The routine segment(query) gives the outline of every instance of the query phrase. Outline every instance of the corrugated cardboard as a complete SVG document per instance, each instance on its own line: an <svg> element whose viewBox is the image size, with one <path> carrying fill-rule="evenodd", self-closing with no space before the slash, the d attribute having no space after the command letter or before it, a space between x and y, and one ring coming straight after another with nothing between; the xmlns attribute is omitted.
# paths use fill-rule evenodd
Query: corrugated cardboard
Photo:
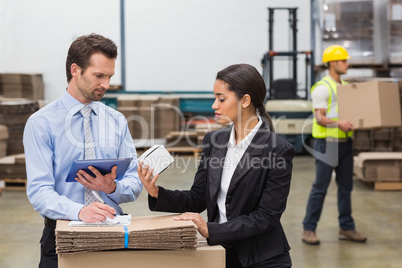
<svg viewBox="0 0 402 268"><path fill-rule="evenodd" d="M398 152L368 152L364 153L361 153L354 158L354 171L355 175L365 181L373 182L382 181L393 182L402 180L402 153Z"/></svg>
<svg viewBox="0 0 402 268"><path fill-rule="evenodd" d="M397 166L396 163L392 163L392 164L388 166L386 165L377 167L377 178L381 180L382 181L400 181L401 179L401 167Z"/></svg>
<svg viewBox="0 0 402 268"><path fill-rule="evenodd" d="M26 174L25 161L23 163L20 159L24 158L24 154L20 154L16 155L11 155L3 157L0 158L0 178L26 178ZM19 160L18 161L15 159L19 159Z"/></svg>
<svg viewBox="0 0 402 268"><path fill-rule="evenodd" d="M0 73L1 94L5 97L12 98L26 98L36 100L40 100L44 99L44 85L43 81L42 74L30 74L8 73Z"/></svg>
<svg viewBox="0 0 402 268"><path fill-rule="evenodd" d="M98 252L58 254L58 268L76 268L83 267L87 268L92 267L100 268L121 267L130 267L153 268L157 267L170 268L225 268L225 249L220 246L208 246L206 243L198 244L197 250L119 250Z"/></svg>
<svg viewBox="0 0 402 268"><path fill-rule="evenodd" d="M356 129L361 129L379 127L396 127L401 126L401 106L398 85L394 83L374 81L368 82L354 83L347 85L342 85L337 88L339 120L347 120L351 122Z"/></svg>
<svg viewBox="0 0 402 268"><path fill-rule="evenodd" d="M167 216L154 216L138 217L132 218L131 225L127 226L127 233L123 226L104 226L100 227L94 226L68 226L69 221L61 220L57 220L56 233L56 253L65 253L87 251L95 251L130 248L131 249L194 249L196 246L196 237L197 233L195 224L191 221L175 221L171 215ZM127 246L124 245L127 238Z"/></svg>

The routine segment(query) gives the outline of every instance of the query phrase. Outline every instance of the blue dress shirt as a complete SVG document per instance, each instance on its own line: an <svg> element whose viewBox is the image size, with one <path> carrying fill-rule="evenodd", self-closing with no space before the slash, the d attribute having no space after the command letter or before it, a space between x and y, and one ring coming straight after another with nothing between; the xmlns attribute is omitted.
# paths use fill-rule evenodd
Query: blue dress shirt
<svg viewBox="0 0 402 268"><path fill-rule="evenodd" d="M64 182L74 160L84 159L84 142L83 117L79 111L85 106L65 91L61 98L52 102L32 115L28 120L25 127L23 139L26 161L27 181L27 196L32 205L41 215L53 219L59 219L78 220L78 215L84 204L84 186L77 182ZM102 199L116 210L117 214L121 214L122 210L118 204L133 201L138 197L142 189L142 185L138 177L137 168L137 155L133 141L127 126L127 121L122 114L100 102L93 102L88 105L92 108L91 119L91 127L95 148L96 159L119 158L134 158L125 175L121 180L116 181L116 190L110 194L100 192Z"/></svg>

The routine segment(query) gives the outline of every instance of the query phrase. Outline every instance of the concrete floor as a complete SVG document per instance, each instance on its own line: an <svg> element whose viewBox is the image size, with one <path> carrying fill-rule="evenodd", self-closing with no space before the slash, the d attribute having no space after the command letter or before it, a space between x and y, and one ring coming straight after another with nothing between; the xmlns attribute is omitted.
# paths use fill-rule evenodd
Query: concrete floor
<svg viewBox="0 0 402 268"><path fill-rule="evenodd" d="M314 179L314 158L307 156L297 156L294 161L294 167L291 191L288 202L288 207L282 218L282 222L290 244L292 248L291 253L294 267L402 267L402 191L374 191L367 185L356 179L354 183L353 200L353 214L358 231L368 236L368 242L363 244L337 240L337 228L336 184L331 182L323 212L317 232L322 244L318 246L305 245L301 240L302 224L307 200L311 185ZM43 221L40 215L34 211L28 201L24 191L18 191L4 190L0 198L0 268L17 267L37 267L39 259L39 241L43 227ZM167 169L159 180L159 184L173 189L187 189L191 185L196 168L195 159L188 157L179 157L172 168ZM123 209L134 216L151 215L157 215L148 210L147 203L147 197L145 190L134 203L124 204ZM182 172L188 164L187 172ZM201 215L206 216L205 212Z"/></svg>

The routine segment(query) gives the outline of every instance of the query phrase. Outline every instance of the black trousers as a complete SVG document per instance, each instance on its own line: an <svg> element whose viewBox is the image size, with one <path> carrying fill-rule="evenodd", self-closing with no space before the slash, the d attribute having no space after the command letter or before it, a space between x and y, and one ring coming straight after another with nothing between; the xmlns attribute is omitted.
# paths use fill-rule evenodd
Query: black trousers
<svg viewBox="0 0 402 268"><path fill-rule="evenodd" d="M55 233L56 221L48 218L45 218L45 226L43 232L42 237L40 241L41 247L41 256L39 266L39 268L57 268L58 266L58 255L56 254Z"/></svg>
<svg viewBox="0 0 402 268"><path fill-rule="evenodd" d="M245 267L247 268L288 268L292 267L292 263L291 258L289 252L285 252L281 254L272 258L250 266ZM226 253L226 268L244 268L241 264L233 247L227 247L227 245L222 245L225 247Z"/></svg>

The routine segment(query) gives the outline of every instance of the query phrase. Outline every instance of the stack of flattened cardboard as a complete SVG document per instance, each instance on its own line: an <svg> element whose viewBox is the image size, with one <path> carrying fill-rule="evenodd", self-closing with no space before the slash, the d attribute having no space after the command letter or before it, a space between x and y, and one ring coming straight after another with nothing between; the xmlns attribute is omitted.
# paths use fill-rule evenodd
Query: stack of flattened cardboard
<svg viewBox="0 0 402 268"><path fill-rule="evenodd" d="M0 179L5 178L13 179L15 178L22 179L26 179L25 155L26 154L18 154L16 155L11 155L3 157L0 158Z"/></svg>
<svg viewBox="0 0 402 268"><path fill-rule="evenodd" d="M7 144L9 136L8 130L7 126L4 125L0 125L0 157L3 157L7 155Z"/></svg>
<svg viewBox="0 0 402 268"><path fill-rule="evenodd" d="M197 231L196 227L192 221L176 221L170 216L151 216L137 217L133 218L130 226L68 226L69 221L61 220L57 220L56 235L56 250L58 254L63 253L84 252L110 250L127 248L130 249L167 249L172 250L191 249L195 249L197 245Z"/></svg>
<svg viewBox="0 0 402 268"><path fill-rule="evenodd" d="M35 112L39 109L39 103L35 101L23 99L0 99L0 124L7 126L9 135L7 142L7 155L19 154L24 153L23 142L22 143L24 129L27 119Z"/></svg>
<svg viewBox="0 0 402 268"><path fill-rule="evenodd" d="M44 86L42 74L32 74L10 73L0 73L0 94L7 98L26 98L32 100L44 100Z"/></svg>
<svg viewBox="0 0 402 268"><path fill-rule="evenodd" d="M362 153L355 157L354 166L354 172L356 176L364 181L369 182L376 182L380 181L385 182L402 182L402 153L398 152L368 152Z"/></svg>
<svg viewBox="0 0 402 268"><path fill-rule="evenodd" d="M125 116L128 122L128 127L134 139L164 138L170 131L178 131L180 128L180 121L182 116L179 107L179 98L172 96L146 95L147 96L137 95L118 95L117 100L118 110Z"/></svg>
<svg viewBox="0 0 402 268"><path fill-rule="evenodd" d="M401 13L402 7L402 0L390 0L388 4L388 11L389 43L389 57L390 63L394 64L398 64L402 63L402 49L400 45L402 41L402 17Z"/></svg>

